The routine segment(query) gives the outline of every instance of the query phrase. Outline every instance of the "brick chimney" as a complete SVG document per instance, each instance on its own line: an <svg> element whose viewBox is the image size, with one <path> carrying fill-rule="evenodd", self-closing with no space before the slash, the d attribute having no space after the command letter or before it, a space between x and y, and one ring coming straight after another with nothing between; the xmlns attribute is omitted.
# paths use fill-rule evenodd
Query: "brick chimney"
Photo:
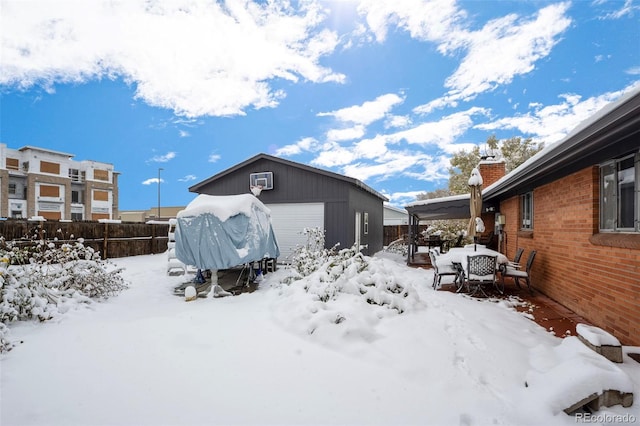
<svg viewBox="0 0 640 426"><path fill-rule="evenodd" d="M497 181L505 175L505 162L502 160L495 160L491 157L485 158L483 157L479 163L478 168L482 177L483 181L482 187L486 188L492 184Z"/></svg>

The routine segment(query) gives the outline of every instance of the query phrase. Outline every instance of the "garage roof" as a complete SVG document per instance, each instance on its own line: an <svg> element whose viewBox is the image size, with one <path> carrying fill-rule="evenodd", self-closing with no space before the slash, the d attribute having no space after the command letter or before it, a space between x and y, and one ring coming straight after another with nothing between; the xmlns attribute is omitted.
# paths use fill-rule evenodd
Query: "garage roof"
<svg viewBox="0 0 640 426"><path fill-rule="evenodd" d="M384 201L389 201L387 197L378 192L357 179L314 167L273 156L261 153L219 173L201 182L194 185L189 188L189 192L199 192L205 186L256 161L263 159L284 164L288 166L306 170L310 172L323 175L349 183L359 188L376 196Z"/></svg>

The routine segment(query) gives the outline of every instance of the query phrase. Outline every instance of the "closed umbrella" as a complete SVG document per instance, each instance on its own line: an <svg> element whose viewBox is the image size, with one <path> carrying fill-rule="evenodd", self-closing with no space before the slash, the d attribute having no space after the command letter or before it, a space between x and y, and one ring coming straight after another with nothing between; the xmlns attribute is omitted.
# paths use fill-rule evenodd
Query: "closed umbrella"
<svg viewBox="0 0 640 426"><path fill-rule="evenodd" d="M477 222L476 218L480 219L482 207L482 188L483 180L478 169L474 168L471 173L468 183L470 190L470 219L468 227L468 235L474 238L474 242L476 235L476 226Z"/></svg>

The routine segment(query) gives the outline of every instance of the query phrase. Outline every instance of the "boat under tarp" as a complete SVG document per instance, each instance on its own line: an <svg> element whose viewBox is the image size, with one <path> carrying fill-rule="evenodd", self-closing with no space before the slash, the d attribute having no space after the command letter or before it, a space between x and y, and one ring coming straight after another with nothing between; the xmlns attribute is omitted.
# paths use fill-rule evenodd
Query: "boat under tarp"
<svg viewBox="0 0 640 426"><path fill-rule="evenodd" d="M268 258L277 258L280 254L279 247L271 223L270 210L252 194L217 196L201 194L178 213L175 237L175 256L186 265L192 265L200 269L222 270Z"/></svg>

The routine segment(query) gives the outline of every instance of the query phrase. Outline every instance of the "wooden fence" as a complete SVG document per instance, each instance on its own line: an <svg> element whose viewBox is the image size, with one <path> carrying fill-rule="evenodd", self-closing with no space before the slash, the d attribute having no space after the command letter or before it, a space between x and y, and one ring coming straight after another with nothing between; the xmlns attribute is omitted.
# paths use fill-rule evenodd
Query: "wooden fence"
<svg viewBox="0 0 640 426"><path fill-rule="evenodd" d="M161 253L167 250L169 224L160 223L150 224L132 222L116 223L89 221L81 221L65 222L49 220L40 222L15 219L0 220L0 237L19 245L26 245L33 244L39 240L43 240L60 243L67 242L75 242L82 237L84 245L98 251L103 259L149 254Z"/></svg>
<svg viewBox="0 0 640 426"><path fill-rule="evenodd" d="M392 242L398 239L408 236L408 225L388 225L384 227L383 240L383 246L388 246ZM427 229L429 225L420 225L419 233Z"/></svg>

